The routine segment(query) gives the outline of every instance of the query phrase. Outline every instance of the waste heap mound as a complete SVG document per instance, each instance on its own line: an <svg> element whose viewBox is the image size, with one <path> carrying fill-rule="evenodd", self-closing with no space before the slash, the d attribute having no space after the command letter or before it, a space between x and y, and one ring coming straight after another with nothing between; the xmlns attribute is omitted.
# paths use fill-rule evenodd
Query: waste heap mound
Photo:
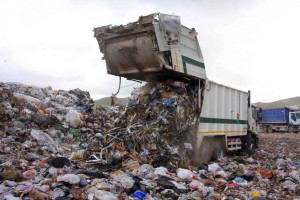
<svg viewBox="0 0 300 200"><path fill-rule="evenodd" d="M188 159L193 147L190 143L186 142L189 128L197 124L199 113L197 106L197 88L193 88L180 82L166 82L157 84L148 84L134 91L126 110L120 107L100 107L95 105L88 92L79 89L69 90L54 90L50 87L42 88L13 83L0 83L0 199L14 200L23 199L53 199L57 200L68 199L110 200L115 199L253 199L291 199L299 197L300 163L288 154L278 154L276 158L273 153L288 145L282 144L279 149L267 152L262 149L256 153L253 158L239 157L233 158L222 158L216 162L208 165L191 166ZM297 143L294 143L296 151Z"/></svg>

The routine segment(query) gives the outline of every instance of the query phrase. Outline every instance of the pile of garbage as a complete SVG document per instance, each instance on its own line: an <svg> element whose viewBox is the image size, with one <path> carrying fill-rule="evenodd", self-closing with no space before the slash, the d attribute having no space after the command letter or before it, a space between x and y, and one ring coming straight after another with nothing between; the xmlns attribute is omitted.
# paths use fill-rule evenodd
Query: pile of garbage
<svg viewBox="0 0 300 200"><path fill-rule="evenodd" d="M198 88L191 88L191 86L182 82L176 81L166 81L168 82L156 83L149 83L133 91L128 104L128 108L126 112L127 116L127 125L146 123L153 127L158 125L159 128L165 132L171 133L176 136L196 124L199 117L198 100Z"/></svg>
<svg viewBox="0 0 300 200"><path fill-rule="evenodd" d="M101 200L118 199L266 199L282 198L286 196L295 197L299 196L300 162L292 160L287 157L281 157L276 160L277 165L268 166L267 162L261 163L261 157L266 156L266 152L262 151L257 152L256 157L250 158L243 157L223 158L213 163L194 166L189 162L192 145L185 140L189 128L197 123L198 118L197 103L197 88L192 88L180 82L168 82L157 84L148 84L134 91L126 109L121 107L103 107L95 105L88 92L77 89L68 91L62 90L54 90L50 87L42 88L13 83L0 83L0 199L14 200L21 199L54 199L58 200L77 199Z"/></svg>
<svg viewBox="0 0 300 200"><path fill-rule="evenodd" d="M199 121L200 112L198 106L198 88L193 88L189 85L182 82L174 81L167 81L169 82L155 83L148 83L141 87L134 90L129 101L122 123L123 127L125 126L129 132L134 132L132 135L137 144L142 144L137 146L139 152L142 152L141 157L144 163L149 163L149 161L156 166L166 166L166 164L171 162L175 165L180 166L184 163L191 162L193 146L190 142L195 134L192 133Z"/></svg>

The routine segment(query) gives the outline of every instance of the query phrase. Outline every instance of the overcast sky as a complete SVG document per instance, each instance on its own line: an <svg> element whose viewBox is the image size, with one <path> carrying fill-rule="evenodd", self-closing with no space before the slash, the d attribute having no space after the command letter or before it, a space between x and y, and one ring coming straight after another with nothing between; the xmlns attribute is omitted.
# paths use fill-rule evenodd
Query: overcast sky
<svg viewBox="0 0 300 200"><path fill-rule="evenodd" d="M130 1L73 0L0 0L0 82L18 82L43 87L51 85L54 89L69 89L78 88L89 91L94 99L114 94L118 87L118 77L106 74L106 67L99 50L97 41L93 36L92 28L110 24L115 25L126 24L137 20L139 16L157 12L180 15L182 25L192 28L196 28L206 67L208 78L214 81L246 91L251 89L253 102L268 102L300 95L299 83L300 43L300 0L198 0ZM119 96L125 96L129 94L133 87L137 87L139 84L122 79L122 88Z"/></svg>

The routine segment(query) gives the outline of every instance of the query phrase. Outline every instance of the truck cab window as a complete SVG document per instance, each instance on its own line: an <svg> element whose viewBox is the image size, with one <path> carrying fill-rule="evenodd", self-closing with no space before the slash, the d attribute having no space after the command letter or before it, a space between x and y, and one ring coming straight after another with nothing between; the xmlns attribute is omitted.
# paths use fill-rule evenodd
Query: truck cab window
<svg viewBox="0 0 300 200"><path fill-rule="evenodd" d="M295 113L291 113L291 119L294 121L296 121L296 114Z"/></svg>

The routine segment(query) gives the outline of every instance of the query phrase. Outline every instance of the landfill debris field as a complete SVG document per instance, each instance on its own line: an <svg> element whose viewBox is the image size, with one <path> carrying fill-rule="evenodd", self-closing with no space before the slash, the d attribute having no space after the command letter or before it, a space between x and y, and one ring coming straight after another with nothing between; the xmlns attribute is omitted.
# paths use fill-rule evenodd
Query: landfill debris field
<svg viewBox="0 0 300 200"><path fill-rule="evenodd" d="M207 164L191 165L191 153L192 149L188 135L189 129L197 124L199 119L199 112L197 108L197 89L188 86L180 82L165 82L157 84L148 84L133 91L132 96L126 108L120 107L103 107L95 105L88 92L77 89L67 91L63 90L54 90L50 87L43 88L33 87L15 83L0 83L0 199L14 200L21 199L54 199L58 200L77 199L101 200L140 199L253 199L257 200L268 199L299 199L300 193L300 159L299 150L300 134L281 133L265 134L260 134L260 140L259 147L252 157L242 156L228 156Z"/></svg>

